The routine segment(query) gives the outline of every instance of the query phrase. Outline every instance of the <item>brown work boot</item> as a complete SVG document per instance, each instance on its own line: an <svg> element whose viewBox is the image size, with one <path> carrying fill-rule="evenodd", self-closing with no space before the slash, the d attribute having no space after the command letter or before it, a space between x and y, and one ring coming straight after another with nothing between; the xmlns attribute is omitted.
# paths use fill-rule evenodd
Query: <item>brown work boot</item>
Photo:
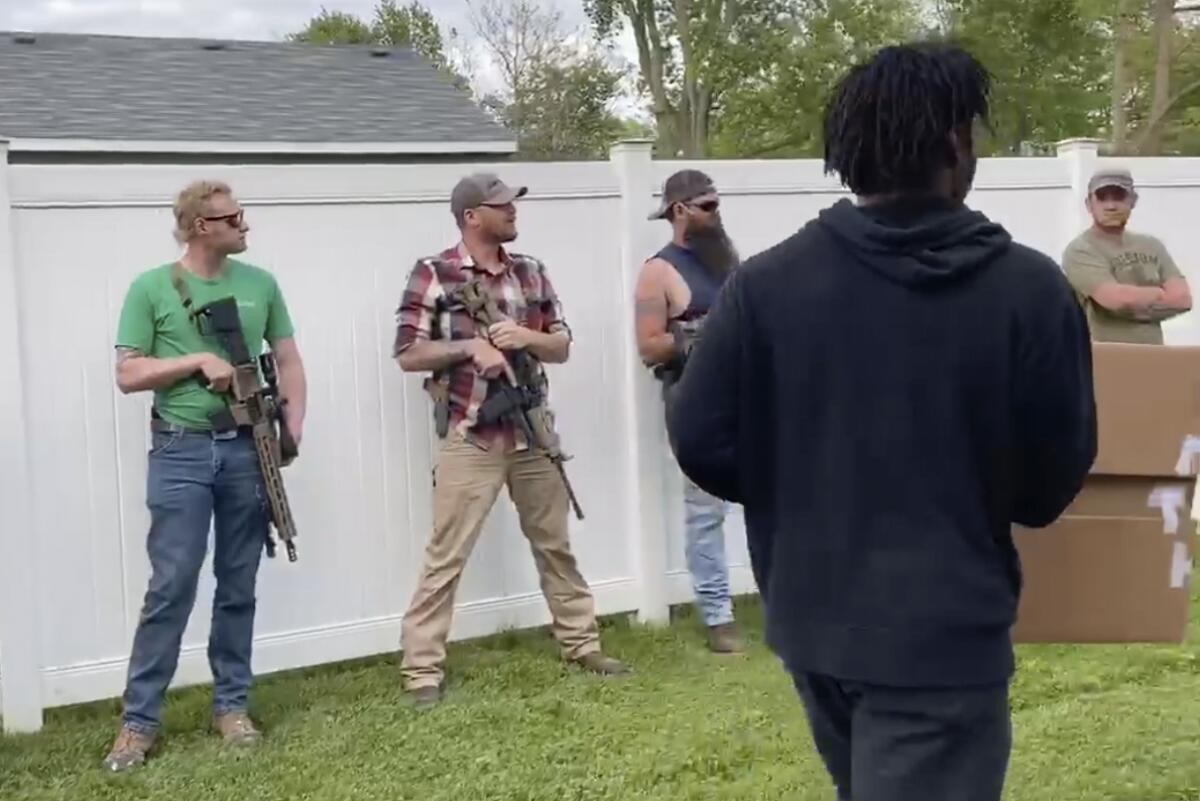
<svg viewBox="0 0 1200 801"><path fill-rule="evenodd" d="M413 707L418 711L425 711L436 707L442 700L443 695L440 685L426 685L408 689L408 693Z"/></svg>
<svg viewBox="0 0 1200 801"><path fill-rule="evenodd" d="M119 772L143 765L155 741L155 735L140 733L126 726L122 726L114 742L110 751L105 758L103 764L106 769L112 772Z"/></svg>
<svg viewBox="0 0 1200 801"><path fill-rule="evenodd" d="M708 627L708 641L710 650L715 653L728 654L741 653L745 651L745 645L738 632L736 625L732 622Z"/></svg>
<svg viewBox="0 0 1200 801"><path fill-rule="evenodd" d="M262 735L244 711L233 711L214 715L213 726L221 735L225 745L237 747L251 747L256 745L262 740Z"/></svg>
<svg viewBox="0 0 1200 801"><path fill-rule="evenodd" d="M572 661L588 671L607 676L629 675L633 671L625 664L613 658L606 656L601 651L595 651L586 654Z"/></svg>

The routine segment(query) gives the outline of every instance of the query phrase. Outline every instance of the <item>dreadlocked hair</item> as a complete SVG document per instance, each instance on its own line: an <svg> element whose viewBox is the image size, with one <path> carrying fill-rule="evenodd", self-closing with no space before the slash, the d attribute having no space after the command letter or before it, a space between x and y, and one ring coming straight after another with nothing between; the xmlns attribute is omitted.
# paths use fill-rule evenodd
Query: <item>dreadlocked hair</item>
<svg viewBox="0 0 1200 801"><path fill-rule="evenodd" d="M867 62L854 66L839 82L824 112L824 157L826 174L837 171L843 184L860 196L929 189L939 169L956 164L956 154L947 137L952 130L964 130L969 137L974 118L987 122L991 78L986 69L968 52L954 45L926 42L884 47Z"/></svg>

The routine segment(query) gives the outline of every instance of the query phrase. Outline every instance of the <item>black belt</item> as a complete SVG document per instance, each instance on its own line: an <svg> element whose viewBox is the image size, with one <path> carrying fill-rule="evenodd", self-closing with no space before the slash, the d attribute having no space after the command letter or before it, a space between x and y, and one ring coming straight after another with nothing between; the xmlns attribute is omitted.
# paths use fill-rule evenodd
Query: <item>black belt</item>
<svg viewBox="0 0 1200 801"><path fill-rule="evenodd" d="M150 427L152 432L175 434L173 433L200 435L221 439L229 439L234 438L244 433L248 435L249 429L242 430L237 427L204 429L188 427L165 421L152 406L151 412Z"/></svg>

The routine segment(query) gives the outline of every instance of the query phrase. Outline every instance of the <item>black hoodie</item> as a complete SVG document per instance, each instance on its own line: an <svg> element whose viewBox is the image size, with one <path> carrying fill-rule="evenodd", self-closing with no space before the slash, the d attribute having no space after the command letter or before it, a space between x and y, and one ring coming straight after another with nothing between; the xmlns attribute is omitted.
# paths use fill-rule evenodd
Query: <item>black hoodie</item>
<svg viewBox="0 0 1200 801"><path fill-rule="evenodd" d="M841 200L785 241L747 261L726 283L669 404L668 423L673 450L684 473L712 494L744 505L752 567L766 607L768 642L791 669L894 686L954 686L1005 681L1014 668L1010 635L1022 582L1010 523L1040 528L1054 521L1075 496L1095 457L1096 435L1089 335L1085 318L1059 268L1045 255L1012 242L1008 232L979 213L945 199L911 198L870 209Z"/></svg>

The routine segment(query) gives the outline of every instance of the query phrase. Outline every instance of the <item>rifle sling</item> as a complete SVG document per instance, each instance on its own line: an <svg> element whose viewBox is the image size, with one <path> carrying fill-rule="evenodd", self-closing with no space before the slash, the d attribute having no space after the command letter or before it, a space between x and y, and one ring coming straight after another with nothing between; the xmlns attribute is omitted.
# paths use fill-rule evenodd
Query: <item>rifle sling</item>
<svg viewBox="0 0 1200 801"><path fill-rule="evenodd" d="M171 282L179 295L184 309L190 320L195 320L195 313L192 309L193 302L184 277L184 269L178 260L171 265Z"/></svg>
<svg viewBox="0 0 1200 801"><path fill-rule="evenodd" d="M205 336L197 320L198 314L193 308L193 301L184 276L184 268L179 260L172 263L170 271L171 281L180 298L183 307L188 317L196 326L200 334ZM227 406L210 414L210 421L213 431L222 432L237 430L239 426ZM203 374L198 372L192 376L201 386L207 389L208 383Z"/></svg>

